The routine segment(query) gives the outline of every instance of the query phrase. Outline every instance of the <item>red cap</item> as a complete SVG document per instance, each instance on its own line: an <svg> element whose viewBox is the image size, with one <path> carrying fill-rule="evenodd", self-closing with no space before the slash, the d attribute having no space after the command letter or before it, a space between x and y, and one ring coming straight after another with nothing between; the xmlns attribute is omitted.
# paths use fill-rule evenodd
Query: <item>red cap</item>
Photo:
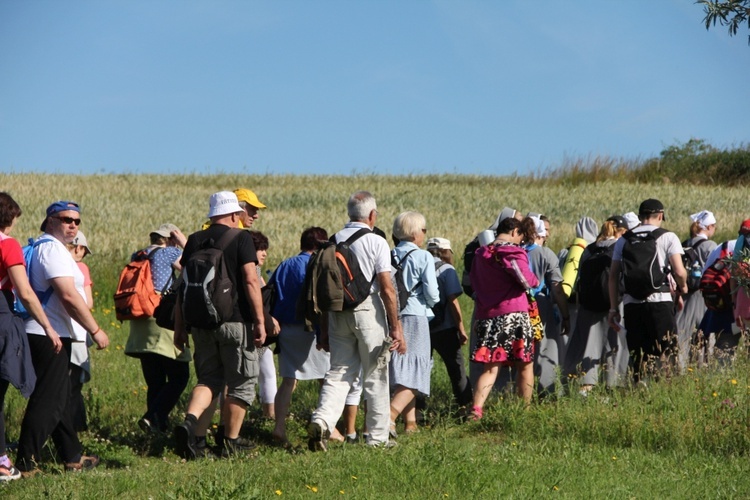
<svg viewBox="0 0 750 500"><path fill-rule="evenodd" d="M746 235L744 236L750 235L750 219L745 219L742 223L739 230L739 234L742 235Z"/></svg>

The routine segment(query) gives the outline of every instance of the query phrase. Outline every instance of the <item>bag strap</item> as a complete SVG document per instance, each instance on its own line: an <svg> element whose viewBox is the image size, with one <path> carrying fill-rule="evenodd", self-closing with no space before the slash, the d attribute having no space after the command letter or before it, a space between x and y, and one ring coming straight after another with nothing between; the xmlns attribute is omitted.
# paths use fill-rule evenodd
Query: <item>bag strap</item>
<svg viewBox="0 0 750 500"><path fill-rule="evenodd" d="M228 228L221 236L213 245L213 247L222 251L223 252L236 237L238 237L242 230L237 228Z"/></svg>
<svg viewBox="0 0 750 500"><path fill-rule="evenodd" d="M349 245L353 244L358 239L366 234L374 232L368 228L361 228L353 234L343 242ZM334 234L329 238L332 243L337 244L336 239L336 235Z"/></svg>

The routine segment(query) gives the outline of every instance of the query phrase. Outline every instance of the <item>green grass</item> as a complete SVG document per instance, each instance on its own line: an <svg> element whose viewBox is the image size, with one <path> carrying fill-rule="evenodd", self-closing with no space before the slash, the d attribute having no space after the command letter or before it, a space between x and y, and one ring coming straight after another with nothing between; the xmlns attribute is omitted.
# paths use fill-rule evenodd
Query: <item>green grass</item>
<svg viewBox="0 0 750 500"><path fill-rule="evenodd" d="M685 238L689 224L688 215L706 207L720 220L716 240L731 237L747 214L747 189L730 186L700 186L676 183L634 184L615 179L575 185L517 176L508 178L448 175L391 177L383 176L336 177L248 175L182 176L0 174L0 184L25 210L13 234L19 241L36 234L47 204L57 199L71 198L83 204L83 228L95 253L86 260L91 267L96 295L95 316L111 337L110 349L92 352L93 381L84 387L91 430L80 435L87 451L101 454L104 463L95 472L63 475L50 454L41 476L0 487L2 498L274 498L281 497L434 498L662 498L747 498L750 494L749 444L750 363L744 355L733 368L698 370L650 385L648 391L596 389L588 399L577 396L535 402L526 410L512 397L493 395L481 423L458 423L452 416L450 386L441 361L436 358L427 424L420 433L400 437L398 448L372 451L362 446L333 446L327 455L304 452L306 424L317 399L317 383L301 383L292 403L288 434L302 450L295 455L271 446L272 423L261 420L259 407L250 408L246 433L261 444L253 457L184 463L173 453L170 438L149 438L135 426L145 404L144 385L138 361L123 354L128 328L115 320L111 297L119 271L131 252L146 245L149 231L164 222L173 222L189 234L205 220L208 196L216 190L250 186L268 206L257 225L272 241L267 269L296 253L300 231L313 223L334 232L344 224L347 195L358 189L370 189L379 200L380 226L389 233L393 218L402 210L415 209L426 215L430 236L447 236L458 253L477 232L487 227L504 205L550 215L554 231L549 245L556 251L572 242L576 219L586 214L601 222L610 214L636 210L642 198L657 197L667 206L668 226ZM25 401L12 389L6 401L10 439L17 439ZM471 304L462 296L465 317ZM173 423L181 419L176 410Z"/></svg>

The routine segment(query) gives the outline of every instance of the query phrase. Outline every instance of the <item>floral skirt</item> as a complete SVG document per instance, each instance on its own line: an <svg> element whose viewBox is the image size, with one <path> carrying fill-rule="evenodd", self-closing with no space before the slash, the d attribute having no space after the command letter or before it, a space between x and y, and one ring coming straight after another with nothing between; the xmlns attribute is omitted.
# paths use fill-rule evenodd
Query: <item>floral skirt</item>
<svg viewBox="0 0 750 500"><path fill-rule="evenodd" d="M515 312L491 318L476 320L475 329L477 337L477 344L471 355L471 361L478 363L499 363L503 365L512 365L517 362L532 362L534 355L534 334L528 313L524 312Z"/></svg>

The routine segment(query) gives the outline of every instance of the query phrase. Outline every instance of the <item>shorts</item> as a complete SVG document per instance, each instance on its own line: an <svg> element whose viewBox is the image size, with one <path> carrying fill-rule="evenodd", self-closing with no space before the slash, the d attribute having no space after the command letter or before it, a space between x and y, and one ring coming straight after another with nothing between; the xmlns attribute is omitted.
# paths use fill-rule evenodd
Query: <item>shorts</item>
<svg viewBox="0 0 750 500"><path fill-rule="evenodd" d="M211 389L214 398L227 386L227 396L251 404L255 398L255 387L259 373L259 352L252 341L248 336L247 326L240 322L228 322L213 330L193 329L192 333L195 352L194 357L195 367L199 385L203 385Z"/></svg>

